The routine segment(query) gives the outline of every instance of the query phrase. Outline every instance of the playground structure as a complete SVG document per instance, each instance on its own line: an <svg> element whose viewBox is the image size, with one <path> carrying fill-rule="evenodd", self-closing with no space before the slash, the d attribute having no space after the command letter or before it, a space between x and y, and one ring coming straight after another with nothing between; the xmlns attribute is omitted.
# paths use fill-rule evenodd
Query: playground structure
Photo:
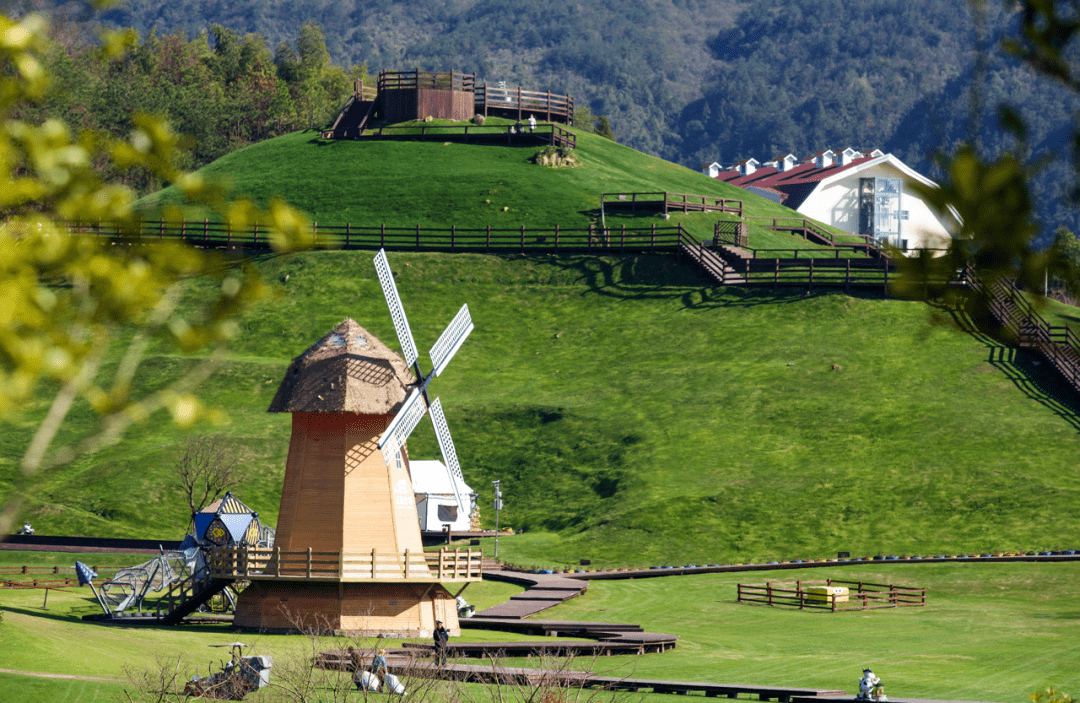
<svg viewBox="0 0 1080 703"><path fill-rule="evenodd" d="M354 84L354 92L343 108L333 126L321 134L322 138L353 139L362 137L377 121L392 124L429 118L461 121L471 119L476 115L501 117L523 121L531 116L548 123L573 124L574 103L572 97L544 92L526 91L521 88L491 87L485 84L477 86L475 75L455 72L429 72L417 70L411 71L383 71L379 73L375 87L367 86L359 78Z"/></svg>
<svg viewBox="0 0 1080 703"><path fill-rule="evenodd" d="M187 536L178 549L166 551L141 564L118 570L112 578L102 583L99 591L91 581L97 576L84 567L79 571L81 584L90 585L103 611L103 615L93 616L96 620L120 618L129 616L152 617L166 624L174 624L200 608L222 613L234 610L236 603L236 593L231 587L232 581L213 577L210 566L215 560L220 566L221 556L211 556L218 548L243 546L268 549L273 546L274 530L260 524L257 514L229 492L193 515L194 533Z"/></svg>

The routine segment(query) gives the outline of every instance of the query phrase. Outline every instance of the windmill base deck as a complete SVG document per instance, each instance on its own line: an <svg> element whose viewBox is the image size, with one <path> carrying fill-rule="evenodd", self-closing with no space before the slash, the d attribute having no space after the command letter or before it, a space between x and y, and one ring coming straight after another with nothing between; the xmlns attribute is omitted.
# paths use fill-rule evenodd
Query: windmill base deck
<svg viewBox="0 0 1080 703"><path fill-rule="evenodd" d="M311 629L339 631L354 635L381 635L385 637L430 637L437 621L442 621L452 635L460 634L455 598L439 584L408 583L390 584L364 583L300 583L255 581L241 593L237 603L234 626L240 629L274 632L295 632Z"/></svg>

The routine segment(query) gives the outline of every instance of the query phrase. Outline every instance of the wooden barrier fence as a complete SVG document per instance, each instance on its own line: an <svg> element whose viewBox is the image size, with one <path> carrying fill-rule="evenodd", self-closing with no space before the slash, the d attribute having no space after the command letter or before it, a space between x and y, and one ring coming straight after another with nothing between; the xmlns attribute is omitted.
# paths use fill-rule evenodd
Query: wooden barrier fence
<svg viewBox="0 0 1080 703"><path fill-rule="evenodd" d="M419 89L452 90L467 92L475 92L475 75L455 72L430 72L417 69L412 71L381 71L378 76L377 83L378 91L390 90Z"/></svg>
<svg viewBox="0 0 1080 703"><path fill-rule="evenodd" d="M569 124L573 124L574 102L570 96L554 94L550 91L542 92L522 90L520 86L516 88L494 88L485 84L475 88L475 108L477 114L515 117L519 120L526 119L530 114L549 123L553 121Z"/></svg>
<svg viewBox="0 0 1080 703"><path fill-rule="evenodd" d="M312 232L325 246L347 249L375 249L450 252L490 252L575 253L674 252L683 241L694 241L679 224L672 226L601 228L597 227L536 229L522 227L514 228L440 228L369 226L342 225L328 226L315 223ZM270 248L270 229L258 225L236 232L225 223L145 220L138 234L143 239L179 239L198 246L258 249ZM105 223L91 225L72 223L70 229L122 241L127 237L116 226Z"/></svg>
<svg viewBox="0 0 1080 703"><path fill-rule="evenodd" d="M847 581L829 579L789 582L767 582L763 584L737 584L737 600L741 602L758 603L773 606L789 606L804 609L821 609L833 611L860 610L889 607L926 606L926 589L858 581ZM810 593L807 588L816 585L828 587L840 586L848 588L846 596L829 593Z"/></svg>
<svg viewBox="0 0 1080 703"><path fill-rule="evenodd" d="M430 137L437 140L470 142L470 134L473 142L484 141L501 144L505 140L506 145L521 144L522 140L530 137L544 141L554 146L565 146L569 148L576 148L576 134L554 124L540 124L532 131L519 131L512 125L418 125L381 126L365 130L361 139L394 139L417 138L424 142ZM333 130L328 130L324 135Z"/></svg>
<svg viewBox="0 0 1080 703"><path fill-rule="evenodd" d="M411 580L450 582L473 581L481 579L482 552L477 550L444 549L434 553L406 551L402 553L379 552L375 550L361 552L331 551L283 551L279 548L213 548L208 555L209 573L210 578L242 579L305 580L388 581Z"/></svg>
<svg viewBox="0 0 1080 703"><path fill-rule="evenodd" d="M632 211L659 211L666 214L672 211L681 212L719 212L736 215L742 218L743 210L743 201L738 199L666 192L601 193L601 210L606 206L610 209L628 209Z"/></svg>

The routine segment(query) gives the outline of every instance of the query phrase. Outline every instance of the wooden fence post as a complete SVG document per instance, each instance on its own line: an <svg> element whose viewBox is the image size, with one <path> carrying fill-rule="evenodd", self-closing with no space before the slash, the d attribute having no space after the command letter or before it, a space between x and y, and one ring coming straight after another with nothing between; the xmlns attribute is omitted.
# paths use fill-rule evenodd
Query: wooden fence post
<svg viewBox="0 0 1080 703"><path fill-rule="evenodd" d="M376 578L376 569L377 551L374 547L371 551L371 578L374 579Z"/></svg>
<svg viewBox="0 0 1080 703"><path fill-rule="evenodd" d="M813 291L814 273L814 263L815 259L812 257L809 261L809 286L808 290L812 292Z"/></svg>
<svg viewBox="0 0 1080 703"><path fill-rule="evenodd" d="M346 249L350 248L351 228L351 221L348 221L346 227L346 234L345 247Z"/></svg>
<svg viewBox="0 0 1080 703"><path fill-rule="evenodd" d="M486 238L485 251L490 253L491 235L491 226L489 223L486 228Z"/></svg>
<svg viewBox="0 0 1080 703"><path fill-rule="evenodd" d="M275 576L280 577L281 566L280 547L274 547L274 554Z"/></svg>
<svg viewBox="0 0 1080 703"><path fill-rule="evenodd" d="M416 226L415 241L415 245L416 251L420 251L420 225L418 222Z"/></svg>
<svg viewBox="0 0 1080 703"><path fill-rule="evenodd" d="M380 247L383 248L385 247L385 222L382 222L380 229Z"/></svg>
<svg viewBox="0 0 1080 703"><path fill-rule="evenodd" d="M404 578L407 579L409 578L409 555L410 557L409 549L406 549L404 553Z"/></svg>
<svg viewBox="0 0 1080 703"><path fill-rule="evenodd" d="M620 253L624 252L625 245L625 241L626 225L622 224L621 228L620 247Z"/></svg>
<svg viewBox="0 0 1080 703"><path fill-rule="evenodd" d="M591 222L588 227L587 234L587 249L590 254L592 249L593 235L593 225Z"/></svg>
<svg viewBox="0 0 1080 703"><path fill-rule="evenodd" d="M455 248L456 224L452 224L451 229L450 242L450 246L451 252L454 252Z"/></svg>
<svg viewBox="0 0 1080 703"><path fill-rule="evenodd" d="M651 234L650 249L650 253L654 252L655 247L656 235L656 224L652 223Z"/></svg>
<svg viewBox="0 0 1080 703"><path fill-rule="evenodd" d="M205 244L208 239L208 219L204 218L203 237L203 243Z"/></svg>
<svg viewBox="0 0 1080 703"><path fill-rule="evenodd" d="M311 579L312 561L312 548L308 546L307 551L306 578Z"/></svg>
<svg viewBox="0 0 1080 703"><path fill-rule="evenodd" d="M524 253L525 249L525 226L521 224L521 233L520 242L521 252ZM520 86L519 89L520 92Z"/></svg>
<svg viewBox="0 0 1080 703"><path fill-rule="evenodd" d="M850 282L851 270L850 265L851 261L850 257L845 260L845 292L848 293L850 292Z"/></svg>

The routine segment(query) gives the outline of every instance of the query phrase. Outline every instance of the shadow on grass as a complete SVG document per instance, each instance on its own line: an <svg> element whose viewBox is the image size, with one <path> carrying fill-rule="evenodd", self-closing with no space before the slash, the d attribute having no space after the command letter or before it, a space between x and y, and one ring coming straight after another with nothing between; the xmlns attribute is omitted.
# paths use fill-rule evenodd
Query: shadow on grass
<svg viewBox="0 0 1080 703"><path fill-rule="evenodd" d="M825 292L836 293L831 289L821 289L811 292L799 288L770 291L760 288L748 288L714 285L691 262L679 260L670 254L524 255L511 255L516 260L528 259L578 273L581 283L588 287L589 293L622 300L679 300L685 309L698 310L733 308L745 308L782 303L795 303ZM861 292L849 294L854 297L881 298L880 294Z"/></svg>
<svg viewBox="0 0 1080 703"><path fill-rule="evenodd" d="M2 610L8 612L20 614L28 616L48 619L56 621L75 623L80 623L88 622L82 620L81 616L73 615L65 615L54 613L38 608L31 608L7 606L3 606Z"/></svg>
<svg viewBox="0 0 1080 703"><path fill-rule="evenodd" d="M1036 352L1007 345L977 329L967 316L959 311L939 304L929 303L942 317L947 324L967 333L984 344L988 350L988 363L999 371L1021 391L1031 399L1049 409L1080 432L1080 400L1074 390L1067 385L1051 363Z"/></svg>

